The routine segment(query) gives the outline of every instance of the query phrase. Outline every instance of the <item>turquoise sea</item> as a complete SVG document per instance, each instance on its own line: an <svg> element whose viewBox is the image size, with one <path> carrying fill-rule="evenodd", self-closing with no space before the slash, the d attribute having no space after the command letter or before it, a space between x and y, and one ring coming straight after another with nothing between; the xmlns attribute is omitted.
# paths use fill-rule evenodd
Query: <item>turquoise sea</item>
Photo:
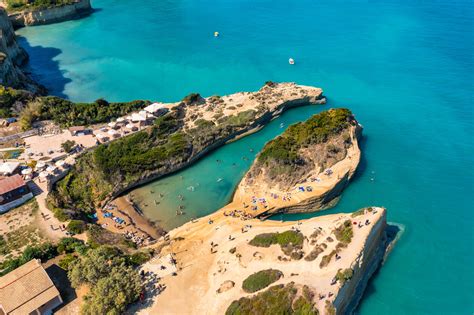
<svg viewBox="0 0 474 315"><path fill-rule="evenodd" d="M131 1L93 0L96 13L84 19L53 25L20 29L21 43L31 54L31 72L56 95L66 96L75 101L91 101L100 97L115 101L143 98L162 101L177 101L190 92L199 92L205 96L257 89L267 80L295 82L323 87L329 103L321 107L309 106L289 111L260 132L218 150L184 171L134 191L149 216L168 226L173 226L190 217L211 213L228 202L236 185L249 166L255 154L267 141L283 131L290 123L306 119L312 114L331 107L350 107L364 127L363 160L357 176L336 207L323 213L348 212L364 206L377 205L388 207L388 220L404 225L404 233L384 266L372 281L358 310L359 314L472 314L474 310L474 204L474 139L473 135L474 43L474 2L467 0L412 1L312 0L291 1L273 0L200 0ZM174 216L174 208L184 203L187 218ZM153 200L160 191L166 194L156 207ZM296 65L288 66L288 57L296 59ZM185 200L177 201L176 194L184 194ZM213 38L213 31L220 31L221 37ZM284 219L298 219L304 216L291 216Z"/></svg>

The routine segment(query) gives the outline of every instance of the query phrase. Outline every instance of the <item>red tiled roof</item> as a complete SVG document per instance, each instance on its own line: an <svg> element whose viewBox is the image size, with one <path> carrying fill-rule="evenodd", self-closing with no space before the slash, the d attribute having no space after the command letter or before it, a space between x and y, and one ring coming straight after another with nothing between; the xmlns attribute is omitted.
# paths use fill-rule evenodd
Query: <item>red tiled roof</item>
<svg viewBox="0 0 474 315"><path fill-rule="evenodd" d="M16 174L16 175L11 176L0 180L0 194L3 194L11 191L21 187L25 185L24 181L20 175Z"/></svg>

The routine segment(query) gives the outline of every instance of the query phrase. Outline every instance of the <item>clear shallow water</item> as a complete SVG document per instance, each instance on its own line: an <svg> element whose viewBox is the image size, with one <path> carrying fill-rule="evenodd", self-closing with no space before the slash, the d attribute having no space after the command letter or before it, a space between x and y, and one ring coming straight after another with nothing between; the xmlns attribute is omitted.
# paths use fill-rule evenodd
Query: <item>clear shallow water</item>
<svg viewBox="0 0 474 315"><path fill-rule="evenodd" d="M207 95L258 89L265 80L290 81L323 87L330 101L324 108L348 106L365 127L363 140L364 159L358 176L346 190L338 206L324 213L354 210L368 204L388 207L388 220L404 224L406 231L384 266L371 284L359 310L360 314L471 314L474 309L474 275L472 269L474 255L473 214L474 176L473 105L473 1L393 1L382 3L362 1L240 1L233 0L209 1L121 1L101 0L92 2L100 10L88 18L55 25L22 29L23 44L31 54L32 72L57 95L66 95L75 101L89 101L101 97L116 101L140 98L174 101L195 90ZM260 132L221 149L181 173L143 188L135 193L147 199L150 191L178 189L178 193L186 193L187 213L205 214L225 204L253 157L250 148L256 150L281 131L279 121L292 122L305 119L322 108L307 107L289 112ZM201 182L192 195L184 188L197 182ZM291 55L298 63L291 68L286 62ZM222 34L217 40L211 35L215 30ZM249 156L249 161L242 161L241 155ZM290 217L294 219L312 215Z"/></svg>

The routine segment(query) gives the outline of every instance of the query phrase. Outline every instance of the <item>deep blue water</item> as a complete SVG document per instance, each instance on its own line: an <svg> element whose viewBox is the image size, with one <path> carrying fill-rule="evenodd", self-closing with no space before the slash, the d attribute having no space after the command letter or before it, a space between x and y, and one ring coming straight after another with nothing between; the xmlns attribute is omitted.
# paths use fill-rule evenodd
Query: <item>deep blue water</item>
<svg viewBox="0 0 474 315"><path fill-rule="evenodd" d="M34 74L57 95L65 95L76 101L89 101L102 97L115 101L142 98L165 101L177 101L190 92L197 91L204 95L221 94L257 89L267 80L290 81L323 87L329 102L325 107L308 107L291 111L260 132L219 150L179 175L190 182L204 174L213 174L224 179L218 183L211 175L188 197L189 211L204 214L215 210L227 202L235 185L248 166L241 158L250 147L257 150L267 141L282 131L278 126L281 121L288 123L308 118L311 114L330 107L350 107L365 128L362 146L364 157L358 176L344 193L338 206L326 212L351 211L367 205L387 206L389 220L405 225L405 232L387 261L370 286L359 310L360 314L472 314L474 310L474 266L473 202L474 190L473 89L474 85L473 36L474 5L472 1L327 1L303 0L296 2L277 0L201 0L128 1L97 0L92 3L99 10L88 18L54 25L21 29L18 33L25 37L21 42L31 54L31 67ZM174 193L185 186L178 183L175 176L136 191L146 199L152 186ZM219 156L228 167L217 166L215 161ZM235 170L229 166L234 158L240 162ZM288 57L296 59L296 66L288 66ZM214 31L220 31L219 39L212 36ZM160 213L160 209L151 209L146 212Z"/></svg>

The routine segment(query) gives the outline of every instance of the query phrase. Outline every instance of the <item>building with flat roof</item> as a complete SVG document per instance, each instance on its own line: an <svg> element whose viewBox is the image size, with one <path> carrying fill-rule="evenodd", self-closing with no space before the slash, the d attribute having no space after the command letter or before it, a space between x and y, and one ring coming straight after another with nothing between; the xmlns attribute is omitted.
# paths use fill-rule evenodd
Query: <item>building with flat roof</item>
<svg viewBox="0 0 474 315"><path fill-rule="evenodd" d="M0 315L52 314L52 310L62 304L63 302L59 292L41 264L39 260L34 259L21 266L0 278Z"/></svg>
<svg viewBox="0 0 474 315"><path fill-rule="evenodd" d="M0 179L0 213L3 213L9 210L22 204L32 198L33 198L33 195L21 176L18 174L12 176Z"/></svg>

